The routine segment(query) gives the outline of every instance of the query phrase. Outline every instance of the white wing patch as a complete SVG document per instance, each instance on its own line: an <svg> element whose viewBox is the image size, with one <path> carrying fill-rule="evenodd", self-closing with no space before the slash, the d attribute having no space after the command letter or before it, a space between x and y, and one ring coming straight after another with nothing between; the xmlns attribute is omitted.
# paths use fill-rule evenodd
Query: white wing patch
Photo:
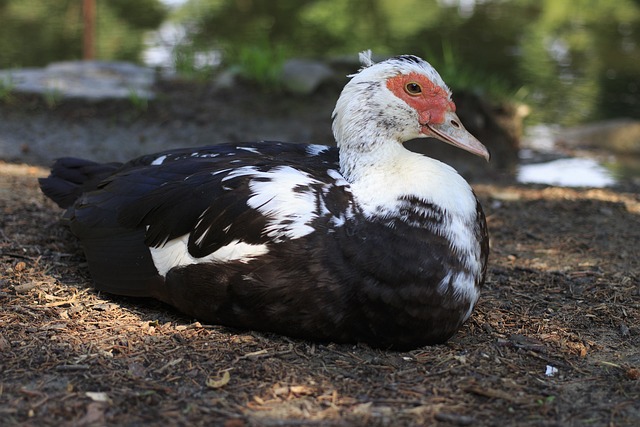
<svg viewBox="0 0 640 427"><path fill-rule="evenodd" d="M196 152L191 154L191 157L204 158L214 158L219 156L221 154L219 153L200 153Z"/></svg>
<svg viewBox="0 0 640 427"><path fill-rule="evenodd" d="M268 249L265 244L255 245L249 244L238 240L234 240L227 245L204 257L200 258L193 257L188 251L187 244L190 235L188 234L182 236L166 242L163 246L155 248L149 247L154 264L160 275L165 276L170 269L181 266L208 262L221 263L233 261L238 261L246 263L259 256L268 253Z"/></svg>
<svg viewBox="0 0 640 427"><path fill-rule="evenodd" d="M310 234L316 230L310 225L319 216L330 214L322 197L318 197L318 193L310 186L321 186L323 194L327 192L329 186L347 184L341 176L329 175L338 181L334 184L327 184L313 178L307 173L289 166L279 166L266 172L260 171L256 167L249 166L239 168L229 173L221 182L241 176L250 176L251 180L249 184L251 195L247 202L250 207L255 209L268 218L263 234L277 243L290 239L296 239ZM332 225L339 226L344 223L344 217L336 218L331 218ZM345 216L350 216L352 212L345 212Z"/></svg>
<svg viewBox="0 0 640 427"><path fill-rule="evenodd" d="M251 147L238 146L237 149L240 150L251 152L257 154L261 154L259 150L255 148Z"/></svg>
<svg viewBox="0 0 640 427"><path fill-rule="evenodd" d="M165 161L167 157L166 155L162 155L151 162L151 165L160 165Z"/></svg>
<svg viewBox="0 0 640 427"><path fill-rule="evenodd" d="M265 228L262 233L276 243L305 236L315 231L311 224L318 216L330 214L323 200L311 186L322 185L322 193L326 193L332 185L347 185L346 181L335 171L331 171L329 175L336 180L336 184L326 184L313 178L307 173L288 166L282 166L263 172L252 166L246 166L234 170L222 179L222 183L231 179L242 176L251 176L249 187L252 193L247 202L250 207L257 210L268 219ZM188 250L189 233L169 241L160 247L149 247L154 264L161 275L165 276L170 269L181 266L206 262L223 263L232 261L249 262L253 259L269 252L267 244L249 244L237 239L206 256L199 258L193 257ZM330 220L332 225L338 227L344 224L345 220L354 214L351 207L339 217L332 216ZM201 243L210 230L206 230L195 244ZM222 231L227 232L231 226Z"/></svg>
<svg viewBox="0 0 640 427"><path fill-rule="evenodd" d="M296 239L307 235L313 232L314 228L309 225L318 215L316 197L314 192L307 186L320 183L306 173L288 166L281 166L266 172L258 172L250 183L252 194L248 201L248 205L265 215L269 220L263 233L278 242L288 239Z"/></svg>
<svg viewBox="0 0 640 427"><path fill-rule="evenodd" d="M308 155L313 156L315 156L324 152L328 150L330 148L329 147L325 145L315 144L311 144L306 147L306 151Z"/></svg>
<svg viewBox="0 0 640 427"><path fill-rule="evenodd" d="M167 154L157 157L149 164L154 165L161 165L168 161L174 161L183 159L188 158L186 154ZM196 158L214 158L219 156L219 153L200 153L196 151L188 154L189 157ZM235 154L234 152L230 154Z"/></svg>

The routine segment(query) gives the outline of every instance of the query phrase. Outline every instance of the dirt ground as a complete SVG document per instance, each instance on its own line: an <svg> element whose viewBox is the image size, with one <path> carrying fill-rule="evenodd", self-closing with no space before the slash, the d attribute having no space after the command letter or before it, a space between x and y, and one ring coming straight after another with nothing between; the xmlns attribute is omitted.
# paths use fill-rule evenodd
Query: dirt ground
<svg viewBox="0 0 640 427"><path fill-rule="evenodd" d="M640 196L629 187L601 190L525 186L507 183L474 184L486 210L492 239L489 276L478 307L466 325L446 344L404 352L374 350L362 345L322 344L198 323L155 301L108 296L92 291L83 252L71 234L59 222L60 210L40 193L35 178L48 174L44 167L0 161L0 424L34 426L168 425L275 426L402 426L407 425L476 426L640 426Z"/></svg>

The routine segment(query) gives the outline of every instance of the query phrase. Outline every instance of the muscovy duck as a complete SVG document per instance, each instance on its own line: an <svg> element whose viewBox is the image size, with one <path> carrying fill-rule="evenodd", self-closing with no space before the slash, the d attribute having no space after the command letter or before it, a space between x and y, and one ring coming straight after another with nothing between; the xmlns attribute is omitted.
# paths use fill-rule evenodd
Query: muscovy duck
<svg viewBox="0 0 640 427"><path fill-rule="evenodd" d="M483 210L468 183L449 165L405 149L402 143L413 138L433 137L490 160L488 150L461 125L449 90L432 65L413 55L398 56L375 64L367 52L360 55L363 66L344 87L333 113L333 132L338 147L272 142L216 145L191 149L179 149L143 156L123 164L101 164L73 158L57 159L49 177L40 179L41 190L67 212L63 216L82 243L96 290L114 294L156 298L201 321L243 329L267 331L305 339L339 342L363 342L372 346L402 350L447 341L470 316L484 282L488 253L488 235Z"/></svg>

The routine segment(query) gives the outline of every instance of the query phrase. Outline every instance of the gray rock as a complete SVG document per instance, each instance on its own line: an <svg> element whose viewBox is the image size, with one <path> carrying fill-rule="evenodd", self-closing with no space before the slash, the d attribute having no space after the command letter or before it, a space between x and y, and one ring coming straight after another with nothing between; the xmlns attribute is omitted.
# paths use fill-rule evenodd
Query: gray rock
<svg viewBox="0 0 640 427"><path fill-rule="evenodd" d="M296 94L307 95L312 93L323 83L332 77L334 73L331 67L321 62L302 59L292 59L285 62L283 67L281 76L284 87L291 92Z"/></svg>
<svg viewBox="0 0 640 427"><path fill-rule="evenodd" d="M155 82L155 75L154 70L125 62L81 61L68 61L64 62L53 63L44 68L9 69L0 71L0 84L16 92L27 93L33 93L60 98L81 98L91 100L130 98L152 99L154 94L151 88Z"/></svg>
<svg viewBox="0 0 640 427"><path fill-rule="evenodd" d="M229 68L219 73L215 78L213 82L213 87L216 89L230 89L236 85L239 73L239 71L235 68Z"/></svg>

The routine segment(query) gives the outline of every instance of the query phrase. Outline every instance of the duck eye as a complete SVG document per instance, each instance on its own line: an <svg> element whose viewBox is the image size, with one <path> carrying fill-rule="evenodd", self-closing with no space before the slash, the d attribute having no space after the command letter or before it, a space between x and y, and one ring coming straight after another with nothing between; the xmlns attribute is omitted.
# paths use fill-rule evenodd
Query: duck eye
<svg viewBox="0 0 640 427"><path fill-rule="evenodd" d="M419 84L415 82L410 82L405 85L405 91L410 95L414 95L412 96L418 95L422 92L422 88L421 88L420 84Z"/></svg>

